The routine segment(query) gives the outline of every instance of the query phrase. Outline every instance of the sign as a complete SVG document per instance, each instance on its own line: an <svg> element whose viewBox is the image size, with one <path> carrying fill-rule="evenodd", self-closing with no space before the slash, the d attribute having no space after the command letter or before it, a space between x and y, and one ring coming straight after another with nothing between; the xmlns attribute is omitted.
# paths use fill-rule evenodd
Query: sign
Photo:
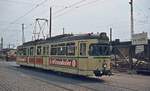
<svg viewBox="0 0 150 91"><path fill-rule="evenodd" d="M76 67L77 65L77 61L73 59L60 59L50 58L49 60L49 64L58 65L67 66Z"/></svg>
<svg viewBox="0 0 150 91"><path fill-rule="evenodd" d="M135 51L136 55L138 53L140 53L144 51L144 45L137 45Z"/></svg>
<svg viewBox="0 0 150 91"><path fill-rule="evenodd" d="M137 45L148 44L148 37L147 32L142 32L144 33L133 34L132 37L132 45Z"/></svg>

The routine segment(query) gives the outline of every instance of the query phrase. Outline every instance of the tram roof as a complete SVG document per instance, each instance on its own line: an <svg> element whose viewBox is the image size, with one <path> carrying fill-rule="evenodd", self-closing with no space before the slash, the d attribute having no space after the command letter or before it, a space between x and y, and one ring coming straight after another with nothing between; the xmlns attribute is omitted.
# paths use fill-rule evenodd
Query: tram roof
<svg viewBox="0 0 150 91"><path fill-rule="evenodd" d="M93 39L108 40L109 40L108 35L107 37L106 33L100 33L102 34L97 35L99 34L81 34L77 35L69 34L58 35L50 38L45 39L41 39L27 42L22 45L26 46L37 44L50 43L64 42L67 41L80 40Z"/></svg>

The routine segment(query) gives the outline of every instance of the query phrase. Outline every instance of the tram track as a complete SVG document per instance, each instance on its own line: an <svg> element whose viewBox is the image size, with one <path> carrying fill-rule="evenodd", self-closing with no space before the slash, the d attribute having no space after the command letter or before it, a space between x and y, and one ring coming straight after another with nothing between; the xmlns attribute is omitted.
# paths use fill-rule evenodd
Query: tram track
<svg viewBox="0 0 150 91"><path fill-rule="evenodd" d="M0 82L0 91L12 91L12 87L10 87L9 83L8 85L9 82L5 80L1 79ZM0 71L0 74L3 74L5 72ZM3 77L3 76L0 75L0 77L4 78Z"/></svg>
<svg viewBox="0 0 150 91"><path fill-rule="evenodd" d="M137 90L125 87L113 85L111 84L105 83L102 85L105 85L118 88L123 89L125 89L122 91L126 90L124 91L139 91Z"/></svg>
<svg viewBox="0 0 150 91"><path fill-rule="evenodd" d="M32 79L40 81L54 86L57 87L61 88L68 91L74 91L76 90L72 89L66 87L59 84L59 86L57 83L53 82L51 82L40 77L34 76L35 75L30 75L30 79L31 77ZM86 89L87 91L91 90L89 91L102 91L94 88L91 88L87 86L80 85L76 83L70 82L64 82L70 84L73 86L76 86L77 88L81 87L79 88ZM15 68L17 67L13 68L12 67L9 69L14 70L18 70L18 66L17 68ZM28 71L25 69L21 69L21 70L19 69L22 73L22 71L20 70Z"/></svg>
<svg viewBox="0 0 150 91"><path fill-rule="evenodd" d="M36 71L34 72L36 73L31 75L30 73L30 77L35 80L38 80L42 82L47 83L56 87L58 87L68 91L74 91L74 90L68 87L64 86L63 85L63 84L54 83L56 82L52 80L53 81L47 81L50 79L47 80L43 79L45 78L40 75L40 77L36 76L36 74L40 73ZM102 91L104 90L93 88L95 87L87 86L83 85L85 84L78 84L78 80L70 78L70 79L74 81L70 82L66 81L64 83L70 84L71 85L77 88L81 88L92 91ZM107 87L115 88L114 89L116 88L119 89L121 89L121 91L139 91L134 89L133 89L119 86L107 83L103 83L99 85L105 85L107 89ZM22 68L18 67L20 68L16 67L12 67L9 69L16 70L20 70L21 72L24 71L22 72L28 71L30 70ZM32 69L31 71L33 71ZM56 80L58 80L57 78Z"/></svg>
<svg viewBox="0 0 150 91"><path fill-rule="evenodd" d="M30 73L30 78L35 79L33 80L38 80L42 82L47 83L54 86L64 89L68 91L75 91L72 89L70 89L64 86L62 86L52 82L50 82L40 77L36 76L32 74L32 76ZM74 86L79 87L92 91L100 91L100 90L93 88L91 88L87 86L80 85L74 82L64 82L70 84ZM15 70L22 72L22 71L26 72L24 71L28 71L30 70L18 67L9 67L9 69L14 71ZM37 72L36 70L35 72Z"/></svg>
<svg viewBox="0 0 150 91"><path fill-rule="evenodd" d="M70 91L75 91L75 90L67 88L63 86L50 82L47 81L43 79L35 77L32 77L32 79L39 80L39 81L47 83L60 88ZM87 90L88 91L88 90L93 91L102 91L97 89L96 89L85 86L81 85L75 85L72 83L69 84L80 87Z"/></svg>
<svg viewBox="0 0 150 91"><path fill-rule="evenodd" d="M40 77L35 76L31 75L30 74L30 78L34 80L38 80L39 81L53 86L56 87L63 89L65 91L74 91L74 90L61 86L51 82L45 80L40 78ZM7 86L9 85L5 84L0 84L1 85L4 87L2 88L6 88L4 91L6 90L6 91L10 91L12 90ZM9 69L13 71L16 70L18 71L18 68L14 67L16 68L12 67L9 67ZM21 72L20 68L19 71ZM7 85L5 86L3 85ZM25 69L24 68L24 70L25 70ZM4 82L3 81L3 83L4 83ZM8 90L7 89L10 89Z"/></svg>
<svg viewBox="0 0 150 91"><path fill-rule="evenodd" d="M111 77L103 77L99 79L97 78L89 78L77 76L67 75L62 74L62 75L52 71L46 71L44 70L27 67L21 67L18 65L11 63L1 63L0 61L0 91L47 91L51 90L56 91L97 91L150 91L149 84L148 86L150 77L146 76L132 75L122 74L118 76L118 74L115 75Z"/></svg>

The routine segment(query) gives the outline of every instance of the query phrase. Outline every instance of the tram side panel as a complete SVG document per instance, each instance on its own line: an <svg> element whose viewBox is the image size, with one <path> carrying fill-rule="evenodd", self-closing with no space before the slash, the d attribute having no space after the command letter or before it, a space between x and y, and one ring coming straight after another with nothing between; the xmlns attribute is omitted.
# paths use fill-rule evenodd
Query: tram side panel
<svg viewBox="0 0 150 91"><path fill-rule="evenodd" d="M44 47L45 46L47 46L48 44L45 45L45 44L36 45L36 47L27 47L31 50L30 51L33 49L34 50L33 53L30 53L25 50L21 55L18 55L17 59L17 63L21 64L19 65L24 65L31 66L39 68L46 69L63 72L69 73L82 75L87 76L91 76L95 75L94 71L97 71L98 73L105 69L106 70L110 70L110 62L109 57L99 56L89 56L89 45L93 43L95 43L97 42L92 40L90 41L86 41L81 40L83 41L76 41L72 43L71 41L70 43L66 42L66 43L68 50L66 50L70 53L72 53L72 50L70 49L73 49L74 53L73 55L69 55L68 53L65 55L53 55L50 53L45 54ZM49 44L49 49L48 47L47 51L52 52L50 44ZM60 47L59 45L58 47ZM28 56L27 54L28 52ZM27 53L24 53L25 52ZM105 64L107 65L104 65Z"/></svg>
<svg viewBox="0 0 150 91"><path fill-rule="evenodd" d="M59 58L61 57L54 56L56 57L52 56L50 57L49 58L49 63L47 64L49 64L48 68L55 71L65 72L68 73L77 74L78 70L77 72L77 66L76 68L77 64L77 60L71 58L71 59L63 57Z"/></svg>
<svg viewBox="0 0 150 91"><path fill-rule="evenodd" d="M28 58L26 56L26 48L18 48L17 53L16 63L19 65L27 65L28 63Z"/></svg>

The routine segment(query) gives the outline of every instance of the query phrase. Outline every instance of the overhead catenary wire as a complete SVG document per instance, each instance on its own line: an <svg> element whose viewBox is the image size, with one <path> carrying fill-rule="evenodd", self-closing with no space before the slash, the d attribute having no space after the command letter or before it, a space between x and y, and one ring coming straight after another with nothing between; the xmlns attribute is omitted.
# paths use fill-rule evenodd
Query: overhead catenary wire
<svg viewBox="0 0 150 91"><path fill-rule="evenodd" d="M8 3L17 4L22 4L31 5L33 3L21 1L11 0L0 0L0 2Z"/></svg>
<svg viewBox="0 0 150 91"><path fill-rule="evenodd" d="M84 6L90 5L99 1L101 0L93 0L95 1L91 1L80 5L75 8L80 8Z"/></svg>
<svg viewBox="0 0 150 91"><path fill-rule="evenodd" d="M16 19L9 23L11 26L11 24L15 24L15 23L29 14L37 8L42 5L47 1L49 0L43 0L43 1L37 4L32 8L24 14ZM86 1L89 1L87 0L81 0L79 1L74 3L68 6L66 6L63 8L53 13L56 14L62 12L67 9L70 8L71 8L82 3ZM95 1L91 1L94 2L98 0L96 0ZM59 14L58 16L60 16ZM10 0L8 0L8 1L9 1ZM89 3L88 2L88 4L89 4ZM82 6L83 6L83 5L82 4ZM63 12L63 14L64 14L64 13Z"/></svg>
<svg viewBox="0 0 150 91"><path fill-rule="evenodd" d="M93 0L95 1L87 0L82 0L80 1L75 3L71 5L65 7L53 13L55 14L60 13L53 18L57 18L64 15L65 14L71 11L73 11L69 8L74 8L72 7L76 8L80 8L87 5L95 3L101 0ZM69 9L71 10L66 11L64 11L68 9ZM91 1L89 2L84 2L86 1ZM63 12L61 13L59 12Z"/></svg>
<svg viewBox="0 0 150 91"><path fill-rule="evenodd" d="M8 30L9 26L15 24L17 24L15 23L29 14L37 8L44 4L46 1L47 1L49 0L44 0L42 1L41 2L37 4L32 8L24 14L21 16L17 18L8 24L8 26L7 26L2 30Z"/></svg>
<svg viewBox="0 0 150 91"><path fill-rule="evenodd" d="M88 0L81 0L79 1L78 1L70 5L66 6L65 7L61 9L56 11L55 13L54 11L54 14L59 13L67 9L74 7L74 6L82 3Z"/></svg>
<svg viewBox="0 0 150 91"><path fill-rule="evenodd" d="M45 3L45 2L49 0L45 0L39 3L34 7L32 8L23 15L19 17L10 23L11 24L15 23L16 22L27 15L30 14L30 13L41 5Z"/></svg>
<svg viewBox="0 0 150 91"><path fill-rule="evenodd" d="M149 18L147 14L146 16L146 13L138 6L136 6L136 9L140 12L136 12L139 14L137 15L142 15L144 17L140 19L144 20L143 21L142 23L141 20L137 22L143 24L147 24L149 20L148 18Z"/></svg>

